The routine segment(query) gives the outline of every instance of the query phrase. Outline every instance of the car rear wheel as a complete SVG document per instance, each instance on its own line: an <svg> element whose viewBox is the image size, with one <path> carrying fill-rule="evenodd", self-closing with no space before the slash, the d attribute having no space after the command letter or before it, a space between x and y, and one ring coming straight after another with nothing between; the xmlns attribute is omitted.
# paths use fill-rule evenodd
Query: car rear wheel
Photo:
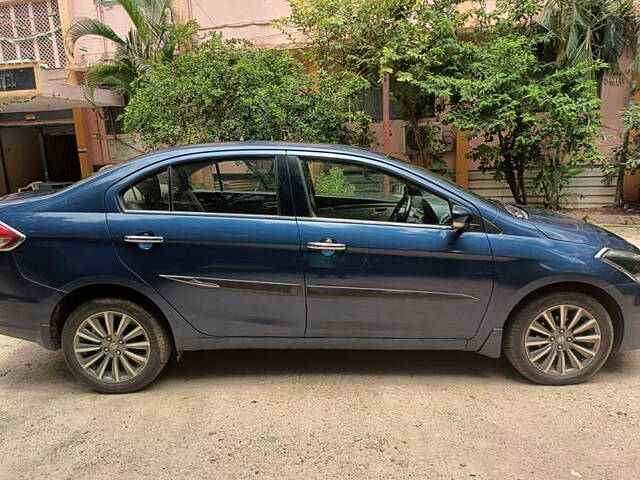
<svg viewBox="0 0 640 480"><path fill-rule="evenodd" d="M612 349L614 334L612 323L608 312L598 301L587 295L577 292L559 292L533 300L518 312L506 330L504 340L504 352L514 367L524 376L537 383L551 385L563 385L580 383L590 378L601 368L609 356Z"/></svg>
<svg viewBox="0 0 640 480"><path fill-rule="evenodd" d="M130 393L144 388L158 376L168 361L171 350L171 345L168 335L155 316L139 305L130 301L119 299L96 299L81 305L69 317L62 331L62 347L65 360L70 370L77 378L97 391L105 393Z"/></svg>

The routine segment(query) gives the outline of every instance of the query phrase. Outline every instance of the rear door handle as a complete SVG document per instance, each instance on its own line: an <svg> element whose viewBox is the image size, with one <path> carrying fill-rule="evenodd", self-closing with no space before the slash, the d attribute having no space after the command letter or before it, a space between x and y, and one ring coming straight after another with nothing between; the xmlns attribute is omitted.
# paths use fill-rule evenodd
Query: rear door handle
<svg viewBox="0 0 640 480"><path fill-rule="evenodd" d="M307 248L311 250L339 251L343 251L347 248L346 244L338 243L335 242L331 239L326 239L319 242L307 242Z"/></svg>
<svg viewBox="0 0 640 480"><path fill-rule="evenodd" d="M147 244L155 244L164 242L164 237L159 236L141 235L129 235L124 237L124 241L128 243Z"/></svg>

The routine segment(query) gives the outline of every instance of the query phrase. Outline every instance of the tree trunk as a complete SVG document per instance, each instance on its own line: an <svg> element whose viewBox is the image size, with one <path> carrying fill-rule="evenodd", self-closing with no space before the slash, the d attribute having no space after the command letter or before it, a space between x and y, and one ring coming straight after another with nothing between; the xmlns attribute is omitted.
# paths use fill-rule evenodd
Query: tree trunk
<svg viewBox="0 0 640 480"><path fill-rule="evenodd" d="M418 118L410 118L408 121L408 125L410 129L413 133L414 138L417 148L417 153L414 160L410 155L410 159L413 161L415 160L417 164L426 168L430 168L429 161L426 152L425 139L423 138L422 131L420 127Z"/></svg>
<svg viewBox="0 0 640 480"><path fill-rule="evenodd" d="M509 186L511 192L515 202L518 204L526 204L526 197L524 193L523 184L520 180L520 172L517 172L515 168L514 169L514 164L511 158L505 157L504 161L505 165L504 172L506 181Z"/></svg>
<svg viewBox="0 0 640 480"><path fill-rule="evenodd" d="M620 165L618 171L616 182L616 186L615 203L616 206L623 206L623 197L624 179L626 170L624 166Z"/></svg>
<svg viewBox="0 0 640 480"><path fill-rule="evenodd" d="M624 179L626 171L625 165L627 160L627 154L629 146L630 134L629 129L626 129L623 136L623 142L618 159L616 183L615 202L615 206L622 206L623 201L623 197Z"/></svg>
<svg viewBox="0 0 640 480"><path fill-rule="evenodd" d="M618 158L618 169L616 182L615 205L617 206L621 206L623 201L623 196L624 178L626 171L626 166L628 150L629 149L630 137L632 133L628 127L626 126L623 137L623 142L619 157ZM638 89L638 85L636 79L632 77L631 85L629 89L626 108L630 108L635 102L635 95Z"/></svg>
<svg viewBox="0 0 640 480"><path fill-rule="evenodd" d="M525 170L522 165L518 165L517 170L517 175L518 185L520 193L520 200L515 202L521 205L527 205L527 195L525 185Z"/></svg>

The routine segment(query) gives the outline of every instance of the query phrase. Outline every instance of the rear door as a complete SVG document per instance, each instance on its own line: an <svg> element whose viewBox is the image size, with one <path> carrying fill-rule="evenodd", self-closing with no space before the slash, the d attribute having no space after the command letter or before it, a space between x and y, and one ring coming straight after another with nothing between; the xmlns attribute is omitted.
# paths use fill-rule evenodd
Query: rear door
<svg viewBox="0 0 640 480"><path fill-rule="evenodd" d="M287 175L283 152L258 152L199 155L187 158L149 170L135 179L112 188L108 194L117 196L120 203L119 211L108 213L108 224L115 247L122 261L142 279L154 288L200 331L208 335L223 336L260 336L289 337L304 336L305 310L299 241L296 223L293 216Z"/></svg>
<svg viewBox="0 0 640 480"><path fill-rule="evenodd" d="M425 185L368 160L352 156L289 152L289 162L303 254L307 301L307 337L467 339L473 336L484 314L492 291L493 275L492 256L487 236L479 225L462 234L451 229L450 209L454 202L474 211L473 205L451 198L435 185Z"/></svg>

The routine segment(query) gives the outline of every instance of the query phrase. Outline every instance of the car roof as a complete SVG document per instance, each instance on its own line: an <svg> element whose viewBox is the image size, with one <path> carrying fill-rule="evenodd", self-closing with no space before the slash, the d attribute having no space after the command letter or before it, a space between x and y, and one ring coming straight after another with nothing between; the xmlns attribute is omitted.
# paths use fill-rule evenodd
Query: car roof
<svg viewBox="0 0 640 480"><path fill-rule="evenodd" d="M112 168L103 171L80 182L88 185L98 183L93 180L98 176L103 180L113 180L118 179L161 161L185 155L220 151L257 150L290 150L316 152L350 154L375 160L381 160L399 167L407 167L403 161L364 148L335 144L323 144L269 141L243 141L241 142L226 142L195 144L168 148L143 154L138 157L116 165Z"/></svg>
<svg viewBox="0 0 640 480"><path fill-rule="evenodd" d="M257 150L261 149L270 150L276 149L285 150L301 150L323 152L335 152L352 153L362 156L386 158L383 154L375 152L369 149L359 147L337 144L306 143L294 142L272 141L240 141L236 142L225 142L196 144L167 148L143 155L136 160L142 160L143 158L152 157L157 161L157 156L161 155L165 158L170 157L174 153L179 153L183 154L201 151L223 150L241 150L248 149Z"/></svg>
<svg viewBox="0 0 640 480"><path fill-rule="evenodd" d="M58 193L47 196L46 208L75 208L79 211L102 211L104 207L104 193L107 188L126 177L161 162L185 155L211 152L271 150L290 151L305 151L322 153L349 154L365 159L381 162L422 178L428 177L443 189L462 197L473 203L473 197L478 197L465 191L458 186L442 178L437 178L432 174L416 165L368 149L345 145L270 141L244 141L240 142L225 142L202 144L195 144L169 148L148 153L95 174L82 180ZM496 206L490 206L491 210L496 211Z"/></svg>

